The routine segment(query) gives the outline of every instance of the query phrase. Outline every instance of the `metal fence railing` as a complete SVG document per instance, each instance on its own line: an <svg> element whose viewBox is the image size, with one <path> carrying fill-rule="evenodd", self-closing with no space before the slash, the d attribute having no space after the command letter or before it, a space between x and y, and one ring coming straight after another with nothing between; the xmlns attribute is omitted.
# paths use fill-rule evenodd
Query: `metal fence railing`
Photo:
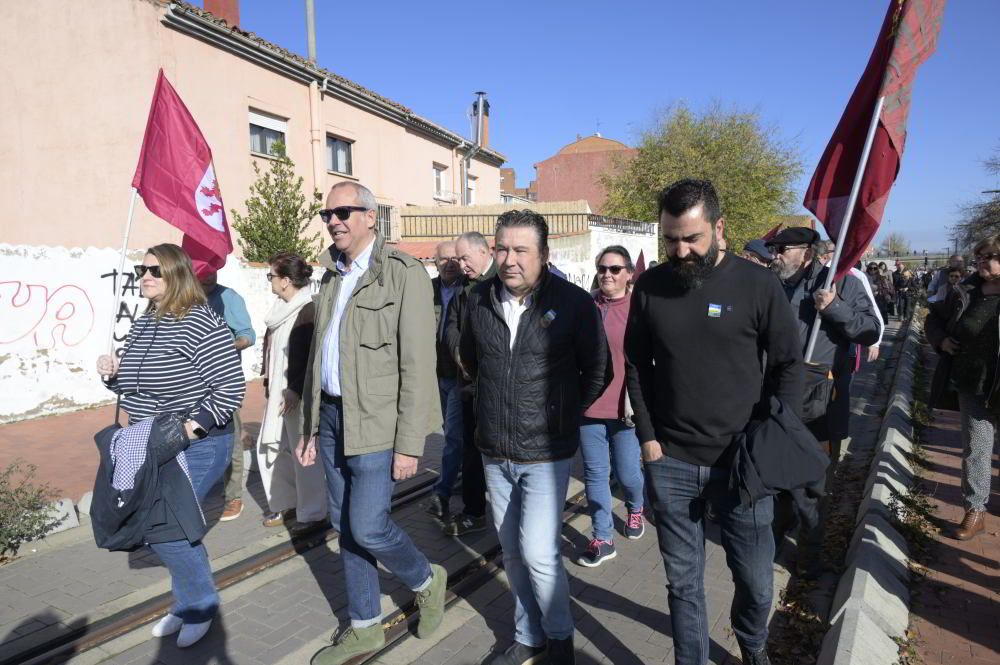
<svg viewBox="0 0 1000 665"><path fill-rule="evenodd" d="M430 238L453 237L465 232L475 231L487 236L494 235L498 215L494 213L486 214L452 214L448 213L409 215L404 212L401 216L402 228L402 236L408 239L415 238ZM592 226L622 233L650 235L656 234L656 225L651 223L587 213L557 213L544 215L551 235L566 235L588 232Z"/></svg>
<svg viewBox="0 0 1000 665"><path fill-rule="evenodd" d="M378 202L377 207L377 230L384 237L391 242L398 242L400 239L399 230L400 232L399 208L386 203Z"/></svg>

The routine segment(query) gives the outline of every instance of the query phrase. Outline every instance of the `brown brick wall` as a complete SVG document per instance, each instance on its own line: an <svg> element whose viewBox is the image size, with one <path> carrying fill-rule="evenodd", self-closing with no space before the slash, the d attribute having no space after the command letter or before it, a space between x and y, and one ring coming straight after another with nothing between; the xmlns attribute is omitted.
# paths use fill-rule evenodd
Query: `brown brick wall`
<svg viewBox="0 0 1000 665"><path fill-rule="evenodd" d="M541 202L587 199L593 212L602 214L607 192L600 183L600 176L612 168L615 156L624 154L631 155L635 153L635 149L567 154L559 154L536 164L537 200Z"/></svg>

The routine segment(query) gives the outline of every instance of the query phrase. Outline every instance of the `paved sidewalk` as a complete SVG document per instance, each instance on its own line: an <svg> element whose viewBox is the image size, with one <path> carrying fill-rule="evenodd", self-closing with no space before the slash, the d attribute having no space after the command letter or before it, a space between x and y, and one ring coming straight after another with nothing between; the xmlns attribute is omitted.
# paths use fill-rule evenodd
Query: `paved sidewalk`
<svg viewBox="0 0 1000 665"><path fill-rule="evenodd" d="M67 497L78 503L83 494L92 490L99 461L98 452L92 436L114 421L115 408L113 403L105 406L81 410L66 414L37 418L25 421L0 425L0 468L4 468L15 459L19 458L37 467L36 481L49 483L59 498ZM255 440L265 403L262 380L248 382L242 413L245 431ZM123 423L127 416L122 414Z"/></svg>
<svg viewBox="0 0 1000 665"><path fill-rule="evenodd" d="M104 551L95 546L89 522L85 518L81 526L23 546L21 558L0 568L0 660L27 647L78 626L110 615L170 590L168 575L153 552L145 548L131 553ZM285 528L265 528L260 521L266 505L258 474L250 473L244 495L245 508L242 517L230 522L216 523L222 511L221 484L217 487L205 513L212 527L204 541L216 571L288 540ZM434 435L429 438L419 471L437 472L444 438Z"/></svg>
<svg viewBox="0 0 1000 665"><path fill-rule="evenodd" d="M150 639L148 625L73 659L72 663L170 664L301 665L324 644L337 623L347 618L339 552L336 543L313 550L222 591L223 604L218 621L204 641L187 650L178 650L171 639ZM0 569L0 657L20 640L38 639L43 635L128 606L167 589L167 575L151 553L113 554L96 550L87 527L62 534L57 544ZM568 559L580 665L673 663L673 646L666 604L665 578L653 529L637 542L617 537L618 557L597 569L585 569L570 562L589 536L589 517L581 514L568 521L563 532L563 554ZM499 641L504 645L512 638L512 601L502 576L469 594L447 611L443 629L431 640L408 639L380 658L382 665L409 663L472 665ZM730 654L739 652L727 618L733 586L716 529L710 529L706 546L707 562L706 589L710 616L713 664L736 663ZM454 571L496 543L492 528L465 541L442 536L436 523L424 513L422 504L405 507L397 518L428 557ZM265 530L258 521L259 509L250 504L244 518L215 526L205 540L216 570L288 537L280 530ZM383 606L388 611L413 597L390 576L383 575ZM429 446L423 464L436 467L441 444L439 436ZM787 571L776 565L776 594L787 582ZM582 488L576 479L569 493ZM616 501L618 521L624 511Z"/></svg>
<svg viewBox="0 0 1000 665"><path fill-rule="evenodd" d="M583 514L568 521L563 530L563 552L569 577L576 631L577 665L637 665L674 662L665 577L655 531L648 523L646 534L637 541L626 540L620 533L623 507L615 501L617 557L596 568L585 568L572 563L576 553L585 546L590 536L590 518ZM449 609L445 633L431 642L408 638L374 662L380 665L404 665L411 662L426 665L471 665L479 662L495 645L504 649L513 639L513 601L504 575L468 595ZM705 584L710 630L710 662L717 665L738 663L739 649L730 625L729 612L733 594L733 582L722 551L718 526L711 523L706 535L706 567ZM775 597L787 582L788 572L775 565ZM308 649L304 649L283 663L303 662Z"/></svg>
<svg viewBox="0 0 1000 665"><path fill-rule="evenodd" d="M1000 663L1000 527L997 455L993 459L993 490L986 517L986 532L964 543L951 537L951 528L962 520L964 510L961 489L961 446L958 413L938 411L931 426L924 431L924 448L928 457L923 486L931 501L941 531L932 547L928 578L918 585L911 609L911 628L916 634L918 652L926 664L984 665Z"/></svg>

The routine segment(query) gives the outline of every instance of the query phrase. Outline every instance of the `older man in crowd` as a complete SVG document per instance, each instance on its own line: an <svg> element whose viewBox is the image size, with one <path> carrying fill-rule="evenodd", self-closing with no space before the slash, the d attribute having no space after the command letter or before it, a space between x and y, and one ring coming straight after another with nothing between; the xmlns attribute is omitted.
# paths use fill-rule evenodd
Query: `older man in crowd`
<svg viewBox="0 0 1000 665"><path fill-rule="evenodd" d="M786 228L767 243L775 255L771 268L779 278L798 321L798 331L801 347L805 352L813 325L819 325L816 345L809 361L821 371L831 373L834 385L845 386L844 377L849 375L854 366L850 358L852 344L867 347L878 344L881 333L880 320L860 280L850 273L834 283L829 290L824 288L830 267L821 260L828 247L815 230L804 227ZM778 543L798 518L799 528L798 573L804 577L815 577L821 573L820 549L828 500L820 501L801 489L779 496L775 519L775 538ZM848 435L849 408L843 409L844 402L837 403L837 390L831 392L834 401L827 405L823 416L807 424L831 458L827 480L829 485L841 453L841 443Z"/></svg>
<svg viewBox="0 0 1000 665"><path fill-rule="evenodd" d="M462 463L462 492L463 510L449 518L442 529L446 535L459 536L486 530L486 484L481 455L475 445L476 415L473 408L475 395L475 387L465 372L460 367L458 381L462 405L463 446ZM479 284L494 279L497 270L489 244L485 237L477 232L467 232L457 237L455 245L458 264L464 276L461 288L449 310L446 333L446 346L459 363L459 344L467 299L471 290Z"/></svg>
<svg viewBox="0 0 1000 665"><path fill-rule="evenodd" d="M438 481L435 486L428 512L434 516L443 519L448 517L450 498L462 463L463 451L462 405L458 381L458 367L453 354L446 344L446 327L449 309L457 302L457 297L462 289L462 274L456 254L456 243L451 240L437 244L435 255L435 264L439 275L432 279L436 325L437 376L443 417L445 442Z"/></svg>
<svg viewBox="0 0 1000 665"><path fill-rule="evenodd" d="M379 570L379 562L415 593L420 616L416 636L423 638L434 632L442 622L447 572L440 566L431 564L390 516L393 483L414 476L427 435L441 427L439 393L435 384L435 328L431 282L421 262L389 246L376 230L377 201L370 190L356 182L340 182L332 188L321 216L334 243L319 259L326 268L316 306L316 322L303 398L303 438L296 451L302 465L309 466L319 457L325 468L331 508L331 522L339 532L350 626L340 633L334 644L319 651L312 659L312 665L337 665L384 646Z"/></svg>

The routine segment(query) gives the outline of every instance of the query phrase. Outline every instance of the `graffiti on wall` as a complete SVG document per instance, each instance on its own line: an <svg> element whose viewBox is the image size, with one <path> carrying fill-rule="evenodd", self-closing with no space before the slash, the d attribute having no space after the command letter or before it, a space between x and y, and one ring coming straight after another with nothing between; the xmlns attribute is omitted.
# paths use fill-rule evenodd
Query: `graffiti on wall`
<svg viewBox="0 0 1000 665"><path fill-rule="evenodd" d="M113 338L116 345L124 342L131 326L140 314L140 308L142 295L135 274L131 272L121 272L120 288L121 292L117 311L114 315ZM118 281L119 273L117 269L112 269L111 271L100 275L101 279L110 280L110 289L113 298ZM120 357L124 351L124 347L120 346L116 350L116 355ZM121 321L126 321L128 325L121 325Z"/></svg>
<svg viewBox="0 0 1000 665"><path fill-rule="evenodd" d="M60 346L73 347L83 342L93 329L95 320L94 308L87 293L77 285L63 284L51 289L47 285L25 283L18 280L0 281L0 318L3 322L0 332L0 345L11 344L27 338L31 338L37 348L50 349Z"/></svg>

